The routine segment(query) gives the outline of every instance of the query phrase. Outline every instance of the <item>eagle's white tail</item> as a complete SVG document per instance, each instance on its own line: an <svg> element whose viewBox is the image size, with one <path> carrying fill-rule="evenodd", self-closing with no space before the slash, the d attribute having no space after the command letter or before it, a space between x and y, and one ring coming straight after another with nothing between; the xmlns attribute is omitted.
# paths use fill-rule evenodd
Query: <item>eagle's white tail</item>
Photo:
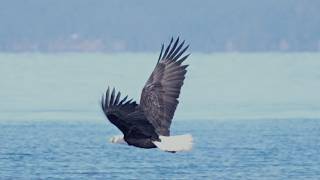
<svg viewBox="0 0 320 180"><path fill-rule="evenodd" d="M183 151L189 151L192 149L193 141L191 134L184 134L186 135L168 136L159 136L161 142L157 141L153 141L154 144L160 149L164 151L174 152Z"/></svg>

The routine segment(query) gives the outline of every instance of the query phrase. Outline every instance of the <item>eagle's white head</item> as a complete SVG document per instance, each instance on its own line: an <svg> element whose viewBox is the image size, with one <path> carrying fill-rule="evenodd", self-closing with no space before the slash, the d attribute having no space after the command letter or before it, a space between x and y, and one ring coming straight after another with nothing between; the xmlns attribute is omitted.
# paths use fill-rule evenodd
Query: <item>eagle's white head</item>
<svg viewBox="0 0 320 180"><path fill-rule="evenodd" d="M125 140L124 139L123 135L118 135L111 137L109 140L109 142L119 144L127 144Z"/></svg>

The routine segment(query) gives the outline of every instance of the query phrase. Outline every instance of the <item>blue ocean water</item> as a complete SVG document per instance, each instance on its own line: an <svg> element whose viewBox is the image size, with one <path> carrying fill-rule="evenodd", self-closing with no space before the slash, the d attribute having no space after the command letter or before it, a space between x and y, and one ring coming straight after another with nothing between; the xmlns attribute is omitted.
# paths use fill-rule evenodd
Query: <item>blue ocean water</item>
<svg viewBox="0 0 320 180"><path fill-rule="evenodd" d="M99 101L107 86L114 87L138 101L143 86L154 66L158 55L152 54L0 54L0 179L174 179L320 179L320 66L320 53L303 53L281 54L273 53L235 54L193 54L187 61L190 65L172 126L172 134L180 134L191 133L194 137L194 149L190 152L170 154L155 149L147 150L108 143L109 137L120 133L115 127L107 122L99 106Z"/></svg>
<svg viewBox="0 0 320 180"><path fill-rule="evenodd" d="M45 122L41 121L35 122L0 122L1 129L0 134L0 175L1 179L105 179L115 178L126 179L244 179L320 179L320 119L259 119L257 120L227 120L203 121L199 120L175 122L172 127L175 134L191 133L194 137L194 149L190 152L172 154L155 149L142 149L116 144L111 144L107 141L108 137L119 133L116 129L102 120L101 122L83 122L53 121Z"/></svg>

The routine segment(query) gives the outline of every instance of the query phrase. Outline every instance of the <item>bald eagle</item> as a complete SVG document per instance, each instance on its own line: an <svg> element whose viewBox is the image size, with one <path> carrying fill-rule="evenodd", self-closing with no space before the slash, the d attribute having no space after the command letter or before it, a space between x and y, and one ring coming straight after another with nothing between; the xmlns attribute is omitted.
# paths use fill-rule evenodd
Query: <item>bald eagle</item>
<svg viewBox="0 0 320 180"><path fill-rule="evenodd" d="M138 104L134 101L132 99L128 100L128 95L121 99L121 93L116 91L113 87L113 91L108 87L106 94L102 96L101 103L102 109L108 120L118 128L124 135L113 136L110 140L113 143L122 143L142 148L158 148L164 151L170 152L185 151L191 150L192 146L192 136L189 134L174 136L170 136L170 126L176 109L179 102L178 100L180 92L187 70L188 65L181 65L187 58L191 54L183 55L190 45L184 46L185 41L179 43L179 36L173 44L173 37L164 52L164 43L162 45L159 57L156 65L151 75L147 81L141 93L140 104Z"/></svg>

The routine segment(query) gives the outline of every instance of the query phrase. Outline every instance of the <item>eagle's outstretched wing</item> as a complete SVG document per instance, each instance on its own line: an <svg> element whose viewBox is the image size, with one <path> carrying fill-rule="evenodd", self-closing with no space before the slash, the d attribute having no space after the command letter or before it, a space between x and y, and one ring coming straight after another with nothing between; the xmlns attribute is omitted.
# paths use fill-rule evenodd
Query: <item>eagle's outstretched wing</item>
<svg viewBox="0 0 320 180"><path fill-rule="evenodd" d="M188 65L182 65L182 63L190 54L183 56L181 55L187 50L188 46L183 47L184 43L185 42L179 43L179 37L173 44L173 37L169 44L164 52L164 44L162 47L159 57L158 61L154 70L143 88L140 101L140 105L146 117L151 123L155 128L158 134L167 136L171 134L169 130L174 113L178 104L178 99L183 82L187 71L186 69Z"/></svg>
<svg viewBox="0 0 320 180"><path fill-rule="evenodd" d="M155 132L154 128L146 118L143 113L140 109L135 101L131 101L133 99L127 100L128 95L121 100L120 98L121 94L119 91L116 95L114 87L110 95L110 90L108 86L105 96L106 97L102 96L101 105L102 109L104 113L111 123L115 125L125 136L130 135L131 138L138 138L153 137Z"/></svg>

